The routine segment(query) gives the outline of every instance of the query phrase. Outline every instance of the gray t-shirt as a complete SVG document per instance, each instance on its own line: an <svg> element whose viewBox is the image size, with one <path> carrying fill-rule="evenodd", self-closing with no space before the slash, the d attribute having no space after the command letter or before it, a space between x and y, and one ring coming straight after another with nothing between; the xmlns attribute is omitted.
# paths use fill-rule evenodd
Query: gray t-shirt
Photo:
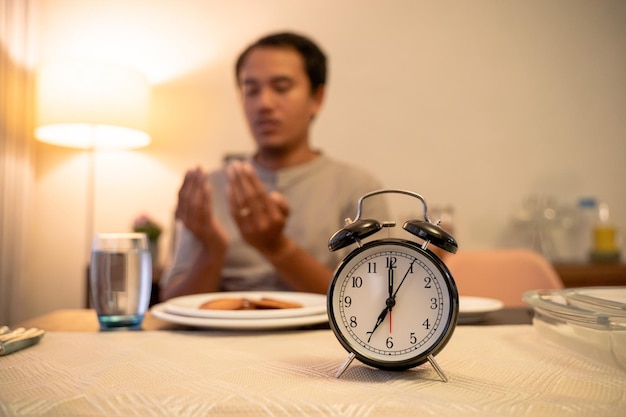
<svg viewBox="0 0 626 417"><path fill-rule="evenodd" d="M360 197L369 192L381 189L381 185L373 176L361 169L332 159L322 154L309 163L277 171L268 171L249 160L268 192L277 191L285 197L290 207L290 212L284 233L319 261L333 270L352 247L332 252L328 248L329 238L345 225L345 218L355 219L357 212L357 204ZM282 280L273 267L259 252L244 241L231 215L226 196L227 180L225 170L221 169L211 173L208 180L212 191L212 201L214 213L228 235L229 243L222 273L221 289L225 291L270 290L291 290ZM200 249L199 243L193 234L179 222L177 226L177 235L172 262L161 279L161 286L165 285L172 277L189 270ZM381 221L388 220L389 211L384 197L374 196L363 203L361 218L373 218Z"/></svg>

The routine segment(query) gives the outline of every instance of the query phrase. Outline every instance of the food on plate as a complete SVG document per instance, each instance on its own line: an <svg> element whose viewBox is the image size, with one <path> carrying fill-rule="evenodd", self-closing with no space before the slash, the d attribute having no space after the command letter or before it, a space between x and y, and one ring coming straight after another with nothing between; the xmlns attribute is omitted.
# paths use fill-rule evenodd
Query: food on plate
<svg viewBox="0 0 626 417"><path fill-rule="evenodd" d="M244 299L240 298L220 298L208 301L200 305L199 309L222 310L239 310L246 309L246 303Z"/></svg>
<svg viewBox="0 0 626 417"><path fill-rule="evenodd" d="M245 310L268 309L278 309L301 308L302 304L293 301L281 300L273 298L263 297L259 299L237 298L224 297L211 300L205 302L199 306L200 309L219 310Z"/></svg>
<svg viewBox="0 0 626 417"><path fill-rule="evenodd" d="M249 300L250 303L254 305L256 309L278 309L301 308L302 304L295 302L264 297L259 300Z"/></svg>

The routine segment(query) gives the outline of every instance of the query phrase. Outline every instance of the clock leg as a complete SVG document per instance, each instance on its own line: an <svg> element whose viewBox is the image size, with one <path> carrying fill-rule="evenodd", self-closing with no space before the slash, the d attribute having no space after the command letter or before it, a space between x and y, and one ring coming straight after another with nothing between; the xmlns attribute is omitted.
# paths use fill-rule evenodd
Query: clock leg
<svg viewBox="0 0 626 417"><path fill-rule="evenodd" d="M355 354L351 352L346 360L338 370L335 375L336 378L340 378L341 376L349 366L354 359L355 358Z"/></svg>
<svg viewBox="0 0 626 417"><path fill-rule="evenodd" d="M432 355L429 355L427 358L430 363L443 381L444 382L448 382L448 379L441 367L439 366Z"/></svg>

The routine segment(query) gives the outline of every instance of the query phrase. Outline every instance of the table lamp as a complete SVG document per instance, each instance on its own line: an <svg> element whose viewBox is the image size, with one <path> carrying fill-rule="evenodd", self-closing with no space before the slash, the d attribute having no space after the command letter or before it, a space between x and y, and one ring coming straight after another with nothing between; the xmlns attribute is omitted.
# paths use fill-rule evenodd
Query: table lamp
<svg viewBox="0 0 626 417"><path fill-rule="evenodd" d="M129 68L102 63L86 62L53 62L42 66L37 75L37 125L34 136L40 141L55 145L85 149L131 149L147 146L152 139L146 132L149 104L149 88L146 78L141 74Z"/></svg>

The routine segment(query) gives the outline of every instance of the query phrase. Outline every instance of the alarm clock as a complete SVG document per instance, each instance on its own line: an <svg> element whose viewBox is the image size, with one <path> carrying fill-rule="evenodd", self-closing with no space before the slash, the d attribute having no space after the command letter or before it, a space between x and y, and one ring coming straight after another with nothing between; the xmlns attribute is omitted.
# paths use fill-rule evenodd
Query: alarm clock
<svg viewBox="0 0 626 417"><path fill-rule="evenodd" d="M429 219L426 201L421 195L405 190L379 190L363 195L359 200L355 220L346 219L346 225L330 238L328 246L331 252L354 244L354 249L341 261L334 273L328 289L327 306L330 326L341 345L349 352L348 358L335 374L338 379L355 358L368 365L384 370L405 370L429 362L443 381L447 382L447 377L434 358L445 346L450 339L456 326L459 309L458 291L452 275L444 263L429 247L434 245L448 252L456 253L458 246L453 236ZM363 243L364 239L387 227L395 227L395 222L361 218L363 201L386 193L403 194L419 200L423 209L423 219L406 220L402 228L411 239L387 237Z"/></svg>

